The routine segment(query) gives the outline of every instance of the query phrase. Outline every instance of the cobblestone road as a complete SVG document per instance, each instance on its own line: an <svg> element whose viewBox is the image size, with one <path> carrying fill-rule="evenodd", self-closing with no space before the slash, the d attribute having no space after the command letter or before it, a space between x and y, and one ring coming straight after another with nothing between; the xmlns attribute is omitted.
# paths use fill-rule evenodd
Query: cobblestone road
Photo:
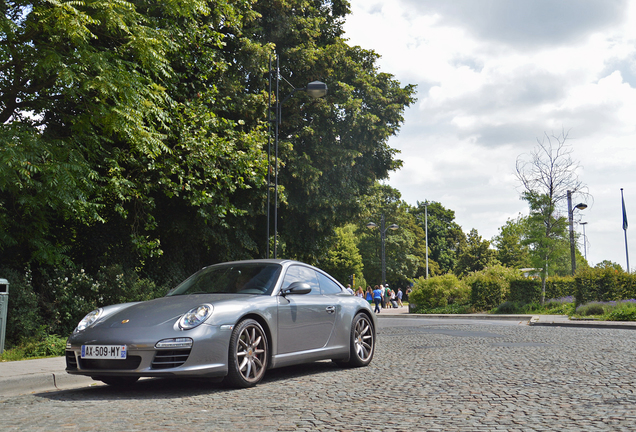
<svg viewBox="0 0 636 432"><path fill-rule="evenodd" d="M127 392L99 385L87 388L0 399L0 421L2 430L134 430L305 431L402 431L423 430L457 431L506 430L557 430L561 431L636 430L636 331L624 330L532 327L510 323L442 324L416 319L381 319L376 357L368 368L342 370L329 362L270 371L263 382L253 389L229 390L209 383L144 380Z"/></svg>

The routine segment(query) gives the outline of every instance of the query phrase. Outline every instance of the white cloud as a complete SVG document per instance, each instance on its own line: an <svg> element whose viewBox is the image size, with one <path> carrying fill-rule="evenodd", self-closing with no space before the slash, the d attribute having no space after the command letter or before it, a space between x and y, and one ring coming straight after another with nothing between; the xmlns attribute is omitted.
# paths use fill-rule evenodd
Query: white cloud
<svg viewBox="0 0 636 432"><path fill-rule="evenodd" d="M593 263L606 259L625 264L619 188L624 187L628 213L632 206L636 227L636 149L636 9L633 1L585 0L530 0L512 2L508 0L375 0L352 0L352 13L345 26L351 44L374 50L382 56L379 62L381 70L394 74L403 84L418 84L418 102L408 109L400 135L391 139L390 145L401 150L404 167L391 175L390 184L400 190L406 202L434 200L455 211L457 221L466 231L476 227L484 238L491 238L507 219L527 210L518 193L514 172L516 156L531 151L544 132L568 130L575 157L581 164L580 176L594 197L594 204L582 213L589 242L588 259Z"/></svg>

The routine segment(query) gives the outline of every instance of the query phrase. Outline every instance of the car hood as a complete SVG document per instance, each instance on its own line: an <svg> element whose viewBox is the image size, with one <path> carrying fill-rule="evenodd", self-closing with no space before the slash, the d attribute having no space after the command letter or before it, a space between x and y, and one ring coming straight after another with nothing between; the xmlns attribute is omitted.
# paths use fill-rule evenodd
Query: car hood
<svg viewBox="0 0 636 432"><path fill-rule="evenodd" d="M139 303L134 303L105 317L93 326L93 328L131 328L154 327L164 324L172 324L189 310L203 304L212 304L215 308L227 303L249 301L258 296L229 294L198 294L196 295L170 296Z"/></svg>

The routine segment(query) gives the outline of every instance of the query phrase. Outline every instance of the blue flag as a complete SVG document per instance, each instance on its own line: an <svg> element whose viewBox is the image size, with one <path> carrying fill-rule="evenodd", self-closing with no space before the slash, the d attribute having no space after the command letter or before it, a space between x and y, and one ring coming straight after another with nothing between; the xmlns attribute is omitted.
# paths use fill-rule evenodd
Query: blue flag
<svg viewBox="0 0 636 432"><path fill-rule="evenodd" d="M628 226L628 223L626 213L625 205L623 195L623 189L621 188L622 207L623 221L623 230L627 230Z"/></svg>

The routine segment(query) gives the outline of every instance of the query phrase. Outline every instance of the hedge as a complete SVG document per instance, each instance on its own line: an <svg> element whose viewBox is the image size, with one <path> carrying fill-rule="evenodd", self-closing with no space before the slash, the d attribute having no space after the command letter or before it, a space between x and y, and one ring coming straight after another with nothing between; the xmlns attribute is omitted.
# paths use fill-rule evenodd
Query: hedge
<svg viewBox="0 0 636 432"><path fill-rule="evenodd" d="M606 268L598 269L586 269L578 273L575 278L576 284L574 295L576 299L576 306L592 301L614 301L632 299L636 298L636 275L622 272L612 268Z"/></svg>
<svg viewBox="0 0 636 432"><path fill-rule="evenodd" d="M541 292L542 288L540 279L520 279L511 281L510 286L510 293L509 300L526 304L533 303L541 303ZM545 300L562 298L570 296L575 296L576 290L575 279L571 277L553 277L546 280L546 287Z"/></svg>

